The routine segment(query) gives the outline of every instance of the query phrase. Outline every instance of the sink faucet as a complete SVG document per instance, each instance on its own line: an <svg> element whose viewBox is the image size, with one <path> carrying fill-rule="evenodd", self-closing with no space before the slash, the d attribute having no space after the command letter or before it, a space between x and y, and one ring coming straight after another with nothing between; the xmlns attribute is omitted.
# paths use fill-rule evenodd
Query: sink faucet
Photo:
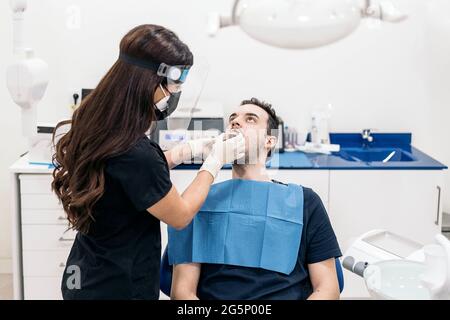
<svg viewBox="0 0 450 320"><path fill-rule="evenodd" d="M367 141L368 142L373 142L373 136L371 134L371 129L363 129L362 134L362 139Z"/></svg>

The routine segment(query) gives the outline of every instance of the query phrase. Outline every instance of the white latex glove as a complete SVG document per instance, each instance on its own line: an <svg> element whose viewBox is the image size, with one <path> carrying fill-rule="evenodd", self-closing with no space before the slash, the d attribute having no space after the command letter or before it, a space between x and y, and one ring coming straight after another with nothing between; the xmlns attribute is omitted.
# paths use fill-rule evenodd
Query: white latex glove
<svg viewBox="0 0 450 320"><path fill-rule="evenodd" d="M187 142L191 150L191 158L199 159L203 160L207 158L211 151L214 143L215 142L215 138L200 138L202 139L190 140Z"/></svg>
<svg viewBox="0 0 450 320"><path fill-rule="evenodd" d="M233 162L245 156L245 137L240 133L235 136L226 140L227 136L226 134L222 134L216 138L213 146L211 152L204 162L202 166L199 171L207 171L215 178L220 170L224 164Z"/></svg>

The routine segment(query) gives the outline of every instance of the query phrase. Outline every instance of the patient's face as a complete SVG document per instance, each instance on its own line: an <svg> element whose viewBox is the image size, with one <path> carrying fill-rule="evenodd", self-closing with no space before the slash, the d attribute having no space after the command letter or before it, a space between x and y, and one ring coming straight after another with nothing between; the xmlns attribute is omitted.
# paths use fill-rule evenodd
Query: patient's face
<svg viewBox="0 0 450 320"><path fill-rule="evenodd" d="M268 116L267 112L256 105L248 104L235 108L229 118L227 130L236 129L242 132L246 141L246 155L245 164L252 164L257 163L258 160L263 160L264 162L267 157L267 152L268 150L266 140L267 136Z"/></svg>

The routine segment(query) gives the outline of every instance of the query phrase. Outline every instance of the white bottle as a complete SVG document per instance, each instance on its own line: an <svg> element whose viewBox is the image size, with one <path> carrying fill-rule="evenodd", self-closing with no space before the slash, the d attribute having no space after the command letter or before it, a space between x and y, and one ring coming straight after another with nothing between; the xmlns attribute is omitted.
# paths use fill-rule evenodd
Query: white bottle
<svg viewBox="0 0 450 320"><path fill-rule="evenodd" d="M312 117L311 136L311 142L316 146L320 145L320 141L318 128L317 119L314 113Z"/></svg>
<svg viewBox="0 0 450 320"><path fill-rule="evenodd" d="M311 141L314 145L318 146L319 145L326 144L326 145L330 144L330 139L328 127L328 123L329 113L323 112L313 112L312 117L311 137Z"/></svg>

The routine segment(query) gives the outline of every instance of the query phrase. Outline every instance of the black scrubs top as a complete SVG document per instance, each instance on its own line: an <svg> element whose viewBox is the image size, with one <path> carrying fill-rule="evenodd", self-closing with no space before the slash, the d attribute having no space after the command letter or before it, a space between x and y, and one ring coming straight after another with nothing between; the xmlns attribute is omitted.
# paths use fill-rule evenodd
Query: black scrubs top
<svg viewBox="0 0 450 320"><path fill-rule="evenodd" d="M303 229L297 262L292 273L288 275L263 269L217 264L202 264L197 294L200 299L209 300L213 299L224 300L263 300L267 299L286 300L305 300L312 294L313 290L308 271L307 265L338 257L342 255L329 219L320 197L312 190L308 188L303 188L304 196L304 202Z"/></svg>
<svg viewBox="0 0 450 320"><path fill-rule="evenodd" d="M142 137L128 152L107 161L105 171L105 187L104 194L94 207L94 221L87 235L78 233L68 258L62 282L62 291L64 299L159 299L159 275L161 248L160 222L146 210L166 195L172 187L167 161L160 147L146 137ZM73 265L78 267L81 274L80 289L72 289L76 283Z"/></svg>

